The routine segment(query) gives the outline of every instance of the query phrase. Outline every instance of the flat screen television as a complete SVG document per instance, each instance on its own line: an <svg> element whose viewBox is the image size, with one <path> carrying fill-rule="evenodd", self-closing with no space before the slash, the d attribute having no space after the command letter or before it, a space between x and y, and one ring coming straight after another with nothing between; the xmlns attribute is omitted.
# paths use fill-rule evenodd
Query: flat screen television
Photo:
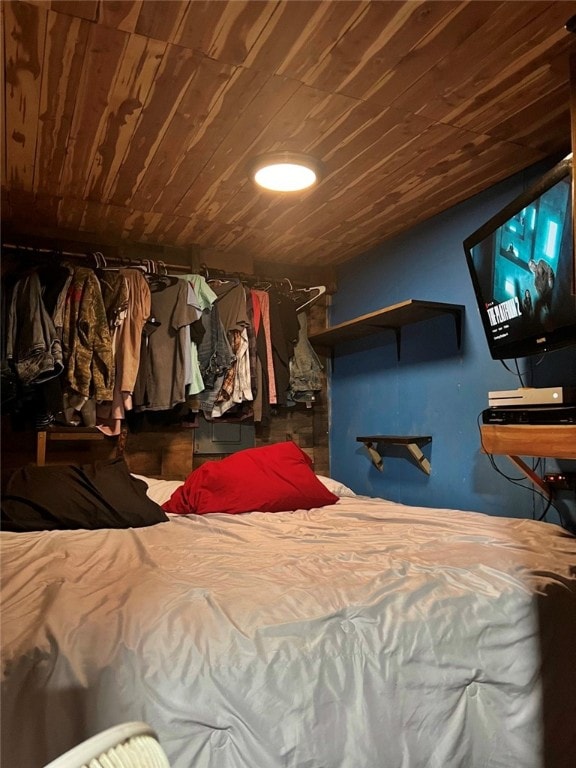
<svg viewBox="0 0 576 768"><path fill-rule="evenodd" d="M464 249L491 356L495 359L523 357L576 344L576 303L572 200L572 154L561 161L529 188L464 240Z"/></svg>

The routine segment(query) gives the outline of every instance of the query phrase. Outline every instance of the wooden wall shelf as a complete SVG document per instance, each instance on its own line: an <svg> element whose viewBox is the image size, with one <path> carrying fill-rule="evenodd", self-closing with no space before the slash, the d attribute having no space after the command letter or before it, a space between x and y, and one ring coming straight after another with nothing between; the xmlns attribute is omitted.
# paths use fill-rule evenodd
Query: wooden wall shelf
<svg viewBox="0 0 576 768"><path fill-rule="evenodd" d="M355 439L364 444L368 451L373 464L379 471L383 471L383 461L382 456L386 451L386 446L399 446L406 450L406 458L411 458L419 469L421 469L425 474L429 475L431 471L431 466L429 461L423 454L421 450L421 446L429 444L432 440L432 436L401 436L378 435L374 436L360 436Z"/></svg>
<svg viewBox="0 0 576 768"><path fill-rule="evenodd" d="M576 459L576 425L563 424L557 425L499 424L483 424L481 428L482 448L484 452L492 454L555 458L562 459Z"/></svg>
<svg viewBox="0 0 576 768"><path fill-rule="evenodd" d="M484 453L498 455L504 455L530 479L549 499L552 495L552 488L542 479L520 458L521 456L576 460L576 425L565 424L555 425L499 424L486 424L481 426L481 448Z"/></svg>
<svg viewBox="0 0 576 768"><path fill-rule="evenodd" d="M410 299L374 312L363 315L351 320L310 335L309 340L313 346L332 348L340 343L355 340L388 330L392 330L396 334L397 355L400 360L401 344L401 330L404 326L431 319L439 316L448 314L454 317L458 349L461 345L463 305L434 302Z"/></svg>

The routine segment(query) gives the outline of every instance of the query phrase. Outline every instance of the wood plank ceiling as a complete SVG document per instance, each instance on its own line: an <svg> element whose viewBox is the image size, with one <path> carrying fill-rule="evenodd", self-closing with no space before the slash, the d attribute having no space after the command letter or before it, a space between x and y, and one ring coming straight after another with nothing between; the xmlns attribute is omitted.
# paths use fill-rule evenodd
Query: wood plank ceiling
<svg viewBox="0 0 576 768"><path fill-rule="evenodd" d="M563 27L576 8L572 2L413 1L409 2L277 1L38 0L2 3L4 33L3 218L5 231L65 235L83 231L102 244L129 241L180 247L196 246L282 264L333 265L350 258L540 160L570 150L569 61L576 37ZM327 174L313 191L279 195L257 191L245 174L250 158L267 150L307 151L323 162Z"/></svg>

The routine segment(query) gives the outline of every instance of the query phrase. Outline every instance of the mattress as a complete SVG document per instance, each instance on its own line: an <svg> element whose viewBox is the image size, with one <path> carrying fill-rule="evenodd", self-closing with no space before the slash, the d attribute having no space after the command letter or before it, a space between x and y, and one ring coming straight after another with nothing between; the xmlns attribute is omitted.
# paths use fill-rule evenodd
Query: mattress
<svg viewBox="0 0 576 768"><path fill-rule="evenodd" d="M420 508L359 496L342 498L331 507L270 514L171 516L169 522L137 529L2 534L2 766L37 768L91 735L120 722L139 720L152 724L174 768L574 768L576 721L576 538L555 525L454 510Z"/></svg>

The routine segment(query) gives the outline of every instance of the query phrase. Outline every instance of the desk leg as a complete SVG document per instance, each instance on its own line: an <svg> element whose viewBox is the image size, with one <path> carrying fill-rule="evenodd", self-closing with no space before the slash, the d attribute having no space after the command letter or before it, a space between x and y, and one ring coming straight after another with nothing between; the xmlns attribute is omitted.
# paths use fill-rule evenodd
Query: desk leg
<svg viewBox="0 0 576 768"><path fill-rule="evenodd" d="M38 431L37 436L37 458L36 462L38 466L45 466L46 451L47 435L46 431Z"/></svg>
<svg viewBox="0 0 576 768"><path fill-rule="evenodd" d="M543 480L521 459L517 456L508 455L508 458L529 478L531 482L539 488L548 500L553 497L552 491L548 484Z"/></svg>

